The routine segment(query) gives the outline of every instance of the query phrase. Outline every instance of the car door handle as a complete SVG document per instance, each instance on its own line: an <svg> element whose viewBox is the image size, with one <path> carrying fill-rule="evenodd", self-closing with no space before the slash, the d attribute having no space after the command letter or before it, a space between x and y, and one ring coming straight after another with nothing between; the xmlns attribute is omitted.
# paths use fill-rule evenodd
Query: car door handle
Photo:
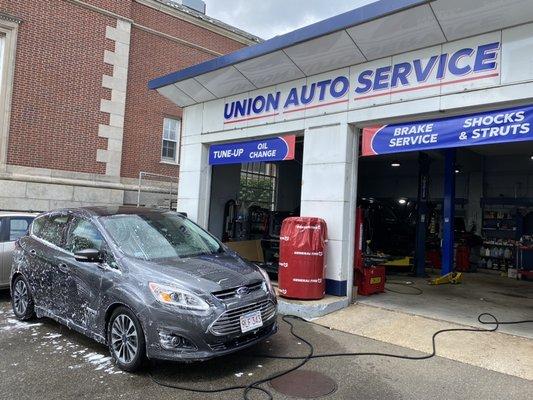
<svg viewBox="0 0 533 400"><path fill-rule="evenodd" d="M69 268L68 268L67 264L63 263L59 263L61 264L58 264L58 267L60 271L64 273L68 273L69 272Z"/></svg>

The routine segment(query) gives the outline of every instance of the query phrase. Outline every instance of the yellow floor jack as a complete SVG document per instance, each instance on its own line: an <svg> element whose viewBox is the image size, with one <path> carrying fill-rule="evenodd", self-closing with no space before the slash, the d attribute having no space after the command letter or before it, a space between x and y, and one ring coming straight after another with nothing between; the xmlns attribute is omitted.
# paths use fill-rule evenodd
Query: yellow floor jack
<svg viewBox="0 0 533 400"><path fill-rule="evenodd" d="M461 283L463 278L463 274L460 272L452 272L442 276L428 281L430 285L453 284L457 284Z"/></svg>

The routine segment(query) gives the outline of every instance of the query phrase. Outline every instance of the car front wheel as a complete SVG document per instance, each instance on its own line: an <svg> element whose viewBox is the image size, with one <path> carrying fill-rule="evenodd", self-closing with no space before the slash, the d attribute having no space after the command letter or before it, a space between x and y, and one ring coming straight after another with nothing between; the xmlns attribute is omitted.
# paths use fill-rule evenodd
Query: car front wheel
<svg viewBox="0 0 533 400"><path fill-rule="evenodd" d="M25 278L21 274L14 279L12 287L12 308L15 315L19 320L25 321L33 319L35 316L34 304L33 295L29 286Z"/></svg>
<svg viewBox="0 0 533 400"><path fill-rule="evenodd" d="M129 372L133 372L139 370L143 363L145 356L145 343L144 336L140 322L132 311L125 307L119 307L113 313L110 319L108 327L108 344L111 355L118 367L123 370Z"/></svg>

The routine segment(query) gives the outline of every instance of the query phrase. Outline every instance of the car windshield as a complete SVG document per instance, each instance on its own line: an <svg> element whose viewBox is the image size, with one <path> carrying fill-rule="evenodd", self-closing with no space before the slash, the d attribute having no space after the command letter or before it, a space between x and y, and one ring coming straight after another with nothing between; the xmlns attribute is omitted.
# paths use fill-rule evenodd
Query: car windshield
<svg viewBox="0 0 533 400"><path fill-rule="evenodd" d="M221 251L221 245L208 233L189 220L175 213L155 213L129 214L101 217L100 221L113 240L123 253L129 256L150 261L169 258L184 258L217 253Z"/></svg>

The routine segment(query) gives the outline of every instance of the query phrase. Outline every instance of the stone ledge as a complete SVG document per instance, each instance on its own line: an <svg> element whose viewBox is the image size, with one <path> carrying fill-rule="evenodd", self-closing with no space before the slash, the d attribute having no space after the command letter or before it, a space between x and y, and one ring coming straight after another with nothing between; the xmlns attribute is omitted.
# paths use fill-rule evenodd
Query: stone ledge
<svg viewBox="0 0 533 400"><path fill-rule="evenodd" d="M112 177L100 174L77 173L70 171L38 169L32 171L30 167L21 167L8 165L9 172L0 172L0 197L21 197L26 197L26 183L41 183L51 185L64 185L101 188L138 191L138 178ZM168 193L167 182L150 179L146 179L143 184L143 189L155 193ZM3 196L2 193L7 193L7 196Z"/></svg>
<svg viewBox="0 0 533 400"><path fill-rule="evenodd" d="M279 297L278 300L278 310L280 314L287 315L293 315L308 320L321 317L349 306L349 301L348 297L339 297L326 295L327 296L320 300L314 301L308 301L287 299Z"/></svg>

